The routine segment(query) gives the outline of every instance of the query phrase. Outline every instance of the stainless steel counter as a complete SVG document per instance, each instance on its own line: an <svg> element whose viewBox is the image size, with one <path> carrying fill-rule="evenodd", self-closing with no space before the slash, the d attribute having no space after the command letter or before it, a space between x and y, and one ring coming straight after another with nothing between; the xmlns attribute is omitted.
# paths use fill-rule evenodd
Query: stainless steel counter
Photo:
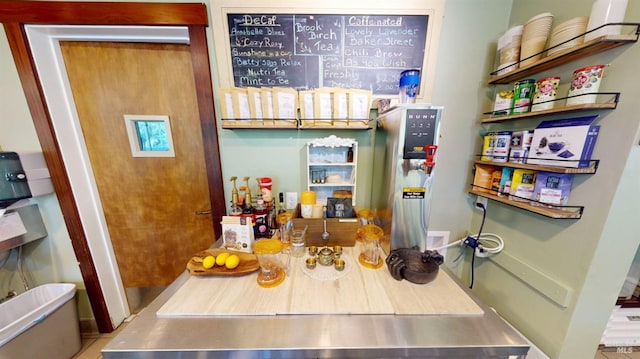
<svg viewBox="0 0 640 359"><path fill-rule="evenodd" d="M188 278L189 274L185 272L180 276L157 298L125 327L102 351L103 358L179 358L184 359L199 358L395 358L495 358L524 357L529 347L527 341L510 327L488 307L482 303L461 283L457 282L464 290L485 312L483 316L433 315L298 315L174 318L157 318L156 312ZM238 300L253 300L240 294Z"/></svg>

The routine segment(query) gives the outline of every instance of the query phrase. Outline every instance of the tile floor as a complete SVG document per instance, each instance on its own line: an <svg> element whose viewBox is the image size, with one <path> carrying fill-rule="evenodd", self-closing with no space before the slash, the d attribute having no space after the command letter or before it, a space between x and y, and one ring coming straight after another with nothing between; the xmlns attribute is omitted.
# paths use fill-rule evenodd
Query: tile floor
<svg viewBox="0 0 640 359"><path fill-rule="evenodd" d="M102 357L101 352L102 348L124 328L127 324L127 321L118 327L114 332L106 334L82 334L82 350L71 359L101 359Z"/></svg>

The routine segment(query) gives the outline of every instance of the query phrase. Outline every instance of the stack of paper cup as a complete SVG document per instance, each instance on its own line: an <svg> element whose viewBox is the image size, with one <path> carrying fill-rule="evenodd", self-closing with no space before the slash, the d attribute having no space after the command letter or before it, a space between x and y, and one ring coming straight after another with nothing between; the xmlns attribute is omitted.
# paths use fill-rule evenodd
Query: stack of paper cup
<svg viewBox="0 0 640 359"><path fill-rule="evenodd" d="M521 36L522 38L523 25L515 26L506 31L498 40L499 64L497 74L500 75L510 72L518 68L518 63L520 56Z"/></svg>
<svg viewBox="0 0 640 359"><path fill-rule="evenodd" d="M520 55L520 66L526 66L539 60L542 56L542 52L544 49L550 32L553 19L553 15L550 13L542 13L530 19L523 27L522 40Z"/></svg>
<svg viewBox="0 0 640 359"><path fill-rule="evenodd" d="M624 21L627 5L627 0L596 0L593 4L587 27L587 32L605 24L620 22ZM608 35L619 35L621 31L621 26L605 26L602 28L585 35L585 41L589 41L598 37Z"/></svg>
<svg viewBox="0 0 640 359"><path fill-rule="evenodd" d="M588 17L584 16L582 17L576 17L562 23L554 27L549 39L549 49L546 55L550 55L556 52L568 49L578 45L584 42L584 36L578 36L585 33L587 27Z"/></svg>
<svg viewBox="0 0 640 359"><path fill-rule="evenodd" d="M313 207L316 203L316 196L315 192L311 191L303 191L301 194L301 216L304 218L313 218Z"/></svg>

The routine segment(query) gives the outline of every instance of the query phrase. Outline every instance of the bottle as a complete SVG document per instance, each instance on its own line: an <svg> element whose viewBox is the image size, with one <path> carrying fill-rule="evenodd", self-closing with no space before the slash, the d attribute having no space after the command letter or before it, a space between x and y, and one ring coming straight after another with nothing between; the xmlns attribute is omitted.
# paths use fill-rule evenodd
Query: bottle
<svg viewBox="0 0 640 359"><path fill-rule="evenodd" d="M279 205L278 214L285 212L286 212L286 210L284 206L284 193L280 192L279 195Z"/></svg>
<svg viewBox="0 0 640 359"><path fill-rule="evenodd" d="M255 235L256 220L255 213L255 209L252 205L252 198L248 183L247 183L244 200L242 214L241 216L246 218L250 218L251 220L252 225L254 229L254 233ZM245 177L246 180L249 177Z"/></svg>
<svg viewBox="0 0 640 359"><path fill-rule="evenodd" d="M264 238L268 237L270 233L268 221L267 220L268 210L264 202L262 195L258 193L257 198L257 203L254 211L255 219L255 225L254 230L255 238Z"/></svg>
<svg viewBox="0 0 640 359"><path fill-rule="evenodd" d="M350 146L347 152L347 162L352 163L353 161L354 152L353 151L353 146Z"/></svg>

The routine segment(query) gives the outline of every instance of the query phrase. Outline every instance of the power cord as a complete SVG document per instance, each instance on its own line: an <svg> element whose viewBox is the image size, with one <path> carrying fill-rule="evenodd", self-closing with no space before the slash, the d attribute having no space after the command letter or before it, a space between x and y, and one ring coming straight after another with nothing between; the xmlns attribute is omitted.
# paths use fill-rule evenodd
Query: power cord
<svg viewBox="0 0 640 359"><path fill-rule="evenodd" d="M479 245L479 241L481 237L482 230L484 226L486 218L486 210L485 206L481 203L477 203L476 206L481 209L482 209L483 213L482 221L479 229L478 233L475 238L472 236L470 236L463 242L467 245L471 247L473 251L472 255L471 266L471 276L469 288L471 289L473 288L474 280L475 265L476 251Z"/></svg>

